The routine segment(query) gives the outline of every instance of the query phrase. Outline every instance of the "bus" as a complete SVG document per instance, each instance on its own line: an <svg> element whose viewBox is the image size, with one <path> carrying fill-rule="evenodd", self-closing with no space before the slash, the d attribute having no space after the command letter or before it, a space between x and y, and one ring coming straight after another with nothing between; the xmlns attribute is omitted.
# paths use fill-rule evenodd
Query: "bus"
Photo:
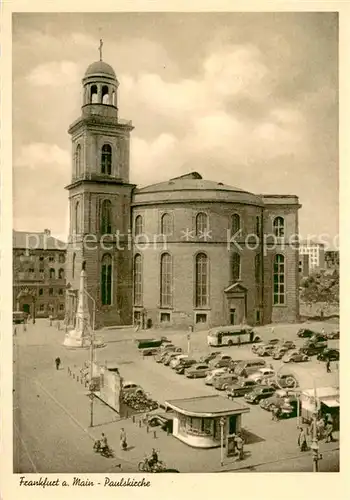
<svg viewBox="0 0 350 500"><path fill-rule="evenodd" d="M233 325L229 326L224 326L212 328L208 333L207 340L208 345L215 347L226 345L231 346L235 345L239 345L242 343L249 343L258 342L262 339L257 335L252 327L248 325Z"/></svg>

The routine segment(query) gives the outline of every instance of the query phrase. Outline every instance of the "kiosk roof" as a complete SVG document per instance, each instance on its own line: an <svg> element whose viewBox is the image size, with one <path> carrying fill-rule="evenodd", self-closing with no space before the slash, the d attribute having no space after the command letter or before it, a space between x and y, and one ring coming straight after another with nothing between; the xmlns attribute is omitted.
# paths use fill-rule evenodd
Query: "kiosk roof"
<svg viewBox="0 0 350 500"><path fill-rule="evenodd" d="M166 401L166 405L175 410L181 413L191 415L206 416L206 415L210 416L221 415L245 413L251 411L248 407L239 403L230 400L218 395L208 395L210 396L190 397L192 398L179 399Z"/></svg>

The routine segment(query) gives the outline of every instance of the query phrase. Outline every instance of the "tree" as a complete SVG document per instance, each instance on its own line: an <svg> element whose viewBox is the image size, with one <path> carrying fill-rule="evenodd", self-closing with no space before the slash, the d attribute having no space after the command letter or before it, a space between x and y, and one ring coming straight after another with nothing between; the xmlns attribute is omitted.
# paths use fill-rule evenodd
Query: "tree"
<svg viewBox="0 0 350 500"><path fill-rule="evenodd" d="M308 303L314 303L321 302L331 304L339 304L339 272L335 270L330 274L323 271L318 271L313 273L308 277L303 279L300 285L301 287L301 292L300 297L303 302Z"/></svg>

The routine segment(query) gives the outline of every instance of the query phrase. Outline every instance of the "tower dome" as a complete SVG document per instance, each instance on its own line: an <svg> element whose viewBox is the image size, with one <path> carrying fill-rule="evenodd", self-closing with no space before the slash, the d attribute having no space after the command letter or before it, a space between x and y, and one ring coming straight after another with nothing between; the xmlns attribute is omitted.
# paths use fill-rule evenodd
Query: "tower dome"
<svg viewBox="0 0 350 500"><path fill-rule="evenodd" d="M100 61L92 62L94 63L90 64L85 73L85 78L90 77L100 76L105 77L110 77L114 79L116 79L116 75L114 70L110 65L105 62L101 60Z"/></svg>

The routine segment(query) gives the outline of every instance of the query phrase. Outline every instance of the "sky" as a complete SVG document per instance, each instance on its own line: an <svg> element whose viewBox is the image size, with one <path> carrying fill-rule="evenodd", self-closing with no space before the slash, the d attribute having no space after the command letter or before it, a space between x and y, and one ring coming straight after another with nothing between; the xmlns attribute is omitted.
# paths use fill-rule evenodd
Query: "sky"
<svg viewBox="0 0 350 500"><path fill-rule="evenodd" d="M103 60L112 65L120 83L118 95L120 117L132 120L134 127L131 140L130 182L142 186L196 170L205 178L232 185L259 194L295 194L303 205L299 213L299 227L302 238L323 239L333 248L338 232L338 19L335 13L163 13L53 14L21 13L13 16L13 149L14 229L40 232L49 227L53 234L65 240L68 233L68 193L64 188L71 179L71 144L67 129L80 115L82 101L81 80L88 65L99 58L99 38L103 38Z"/></svg>

